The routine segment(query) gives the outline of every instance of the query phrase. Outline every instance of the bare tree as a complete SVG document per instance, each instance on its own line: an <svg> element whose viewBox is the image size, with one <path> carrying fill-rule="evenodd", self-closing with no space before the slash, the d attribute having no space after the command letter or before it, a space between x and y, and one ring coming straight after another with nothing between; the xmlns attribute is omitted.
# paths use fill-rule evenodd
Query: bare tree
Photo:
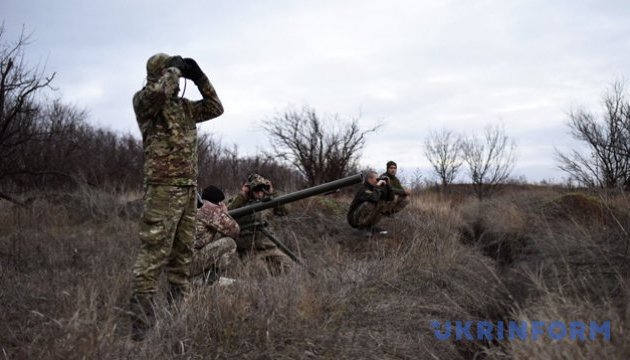
<svg viewBox="0 0 630 360"><path fill-rule="evenodd" d="M569 126L573 137L586 145L587 149L586 154L574 149L567 153L556 151L556 156L559 163L558 167L569 174L571 178L586 186L608 188L623 187L627 189L630 185L630 101L624 85L621 81L615 81L604 95L603 100L604 111L601 117L582 109L574 110L569 113Z"/></svg>
<svg viewBox="0 0 630 360"><path fill-rule="evenodd" d="M484 130L482 138L475 135L470 136L462 141L462 157L470 176L475 193L480 201L485 196L495 190L497 186L507 180L515 164L515 143L505 133L503 126L487 126Z"/></svg>
<svg viewBox="0 0 630 360"><path fill-rule="evenodd" d="M301 111L291 109L277 115L265 123L263 127L270 139L274 155L288 162L301 172L310 186L344 177L357 169L357 163L365 142L366 135L377 130L378 126L363 131L358 124L358 117L345 120L336 115L331 118L323 119L316 114L315 110L305 106Z"/></svg>
<svg viewBox="0 0 630 360"><path fill-rule="evenodd" d="M296 170L280 163L277 159L268 156L258 155L247 157L239 156L236 146L231 149L222 144L221 140L214 137L208 133L201 133L198 142L198 158L199 170L198 183L201 189L210 184L217 186L228 193L233 193L239 191L249 175L253 172L259 173L268 178L273 182L275 188L284 191L290 191L298 188L297 184L302 182L302 177Z"/></svg>
<svg viewBox="0 0 630 360"><path fill-rule="evenodd" d="M461 146L461 138L451 130L443 129L439 131L431 131L425 140L424 145L425 154L432 166L434 173L439 178L444 191L453 182L457 175L462 164L462 160L460 156Z"/></svg>
<svg viewBox="0 0 630 360"><path fill-rule="evenodd" d="M34 99L37 94L50 86L55 74L46 76L43 70L36 68L29 69L26 65L24 58L24 49L28 42L28 37L23 31L16 42L9 42L4 39L5 34L4 27L0 25L0 154L0 178L5 177L15 166L19 166L16 157L28 142L40 139L43 135L41 130L38 126L37 118L42 109Z"/></svg>

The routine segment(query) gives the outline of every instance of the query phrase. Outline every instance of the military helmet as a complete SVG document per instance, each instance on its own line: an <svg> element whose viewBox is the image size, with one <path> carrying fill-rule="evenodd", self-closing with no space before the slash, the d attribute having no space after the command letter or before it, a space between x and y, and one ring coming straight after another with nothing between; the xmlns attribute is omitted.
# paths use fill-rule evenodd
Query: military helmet
<svg viewBox="0 0 630 360"><path fill-rule="evenodd" d="M166 68L168 62L171 58L171 56L167 54L163 53L157 53L149 58L146 65L147 73L147 80L157 80L162 74Z"/></svg>
<svg viewBox="0 0 630 360"><path fill-rule="evenodd" d="M252 191L257 191L261 190L265 192L265 193L269 193L269 192L271 188L271 182L267 179L260 175L255 173L248 175L247 182L247 184Z"/></svg>

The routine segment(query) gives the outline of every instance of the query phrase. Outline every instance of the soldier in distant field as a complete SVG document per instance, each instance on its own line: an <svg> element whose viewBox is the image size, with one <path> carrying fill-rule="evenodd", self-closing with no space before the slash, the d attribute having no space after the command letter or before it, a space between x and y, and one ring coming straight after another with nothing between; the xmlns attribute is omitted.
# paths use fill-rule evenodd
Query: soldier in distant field
<svg viewBox="0 0 630 360"><path fill-rule="evenodd" d="M400 211L409 204L409 200L408 198L411 194L411 190L403 187L400 181L396 176L397 172L397 164L393 161L389 161L386 165L387 171L381 175L381 177L385 176L389 178L389 184L391 185L392 191L394 195L394 200L387 203L382 212L385 215L391 215Z"/></svg>
<svg viewBox="0 0 630 360"><path fill-rule="evenodd" d="M352 227L361 231L363 235L369 236L375 233L386 233L386 231L376 226L381 219L384 211L394 199L394 194L387 178L381 178L375 171L369 171L366 175L362 186L355 195L347 213L347 221Z"/></svg>
<svg viewBox="0 0 630 360"><path fill-rule="evenodd" d="M133 267L132 295L131 299L132 323L132 339L142 341L148 329L154 325L153 299L157 291L159 274L165 269L169 286L168 300L177 300L189 287L189 266L191 261L195 227L197 163L197 136L196 123L217 117L223 113L223 107L212 85L195 60L161 53L150 57L147 62L147 84L133 96L133 105L137 121L142 134L144 153L144 207L139 226L140 249ZM204 99L195 102L178 96L180 76L192 80Z"/></svg>
<svg viewBox="0 0 630 360"><path fill-rule="evenodd" d="M286 208L281 205L272 209L266 210L238 218L238 222L241 230L239 238L236 241L238 254L242 257L250 257L254 260L264 262L269 272L273 275L285 272L293 265L292 261L285 253L281 251L269 237L275 237L272 231L272 220L273 216L282 216L286 215ZM231 210L256 203L262 201L267 197L275 195L271 181L258 174L250 174L240 193L229 202L228 209Z"/></svg>
<svg viewBox="0 0 630 360"><path fill-rule="evenodd" d="M224 202L225 197L222 191L211 185L204 189L201 195L201 207L197 210L196 221L196 237L190 273L195 282L212 283L220 279L222 275L225 275L228 268L237 258L236 252L237 246L234 239L238 238L240 230L238 223L228 213L228 209Z"/></svg>

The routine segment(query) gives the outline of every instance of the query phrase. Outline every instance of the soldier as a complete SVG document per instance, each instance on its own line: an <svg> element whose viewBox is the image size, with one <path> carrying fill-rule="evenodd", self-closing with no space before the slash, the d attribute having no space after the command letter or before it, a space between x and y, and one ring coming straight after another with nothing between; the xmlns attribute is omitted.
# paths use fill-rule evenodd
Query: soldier
<svg viewBox="0 0 630 360"><path fill-rule="evenodd" d="M407 206L409 202L408 198L411 194L411 190L403 187L400 181L396 176L397 170L397 164L393 161L388 161L386 165L386 172L381 175L381 177L386 176L389 180L394 196L394 200L387 203L382 212L385 215L391 215L400 211Z"/></svg>
<svg viewBox="0 0 630 360"><path fill-rule="evenodd" d="M133 292L131 300L132 320L132 336L134 340L142 340L154 322L153 298L157 290L157 280L164 267L170 288L168 296L169 302L176 299L188 289L189 266L191 261L195 227L197 163L197 136L196 123L217 117L223 113L223 107L212 85L195 60L161 53L150 57L147 62L147 84L133 96L133 106L142 135L145 159L144 164L144 207L139 226L140 249L133 267ZM180 77L192 80L204 99L195 102L178 96Z"/></svg>
<svg viewBox="0 0 630 360"><path fill-rule="evenodd" d="M196 239L194 245L193 259L190 271L191 276L197 281L205 283L211 283L219 279L226 271L229 266L236 258L236 243L234 239L238 237L240 231L238 223L229 215L227 207L223 201L225 197L222 191L211 185L204 189L201 195L201 205L198 209L196 217Z"/></svg>
<svg viewBox="0 0 630 360"><path fill-rule="evenodd" d="M280 250L270 238L275 236L272 231L270 222L273 215L281 216L286 215L286 209L280 206L250 215L241 217L237 220L241 230L240 237L236 240L238 254L242 257L250 256L259 261L263 261L267 266L268 271L272 274L284 273L292 265L292 261L285 253ZM267 197L275 195L271 181L258 174L251 174L242 188L240 193L229 202L228 209L231 210L262 201Z"/></svg>
<svg viewBox="0 0 630 360"><path fill-rule="evenodd" d="M382 216L384 210L394 198L394 194L390 185L387 179L379 177L377 173L373 171L369 171L361 188L355 195L347 214L347 221L352 227L361 231L363 235L369 236L375 233L386 233L386 231L376 226Z"/></svg>

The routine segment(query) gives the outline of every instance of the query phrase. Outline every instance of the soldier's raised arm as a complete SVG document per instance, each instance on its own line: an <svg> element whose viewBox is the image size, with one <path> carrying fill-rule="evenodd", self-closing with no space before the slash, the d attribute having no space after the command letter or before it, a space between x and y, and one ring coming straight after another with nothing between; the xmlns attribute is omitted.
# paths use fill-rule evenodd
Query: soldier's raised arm
<svg viewBox="0 0 630 360"><path fill-rule="evenodd" d="M202 100L194 101L187 101L187 107L189 112L189 116L195 120L195 122L203 122L217 117L223 114L224 110L223 106L213 86L196 61L190 58L184 58L185 70L183 76L190 79L194 82L202 96Z"/></svg>
<svg viewBox="0 0 630 360"><path fill-rule="evenodd" d="M170 98L176 95L179 89L179 78L182 74L180 69L174 65L176 65L166 54L158 54L150 58L147 64L147 84L139 91L134 95L133 100L134 111L139 118L148 118L156 116L161 110L164 103Z"/></svg>

